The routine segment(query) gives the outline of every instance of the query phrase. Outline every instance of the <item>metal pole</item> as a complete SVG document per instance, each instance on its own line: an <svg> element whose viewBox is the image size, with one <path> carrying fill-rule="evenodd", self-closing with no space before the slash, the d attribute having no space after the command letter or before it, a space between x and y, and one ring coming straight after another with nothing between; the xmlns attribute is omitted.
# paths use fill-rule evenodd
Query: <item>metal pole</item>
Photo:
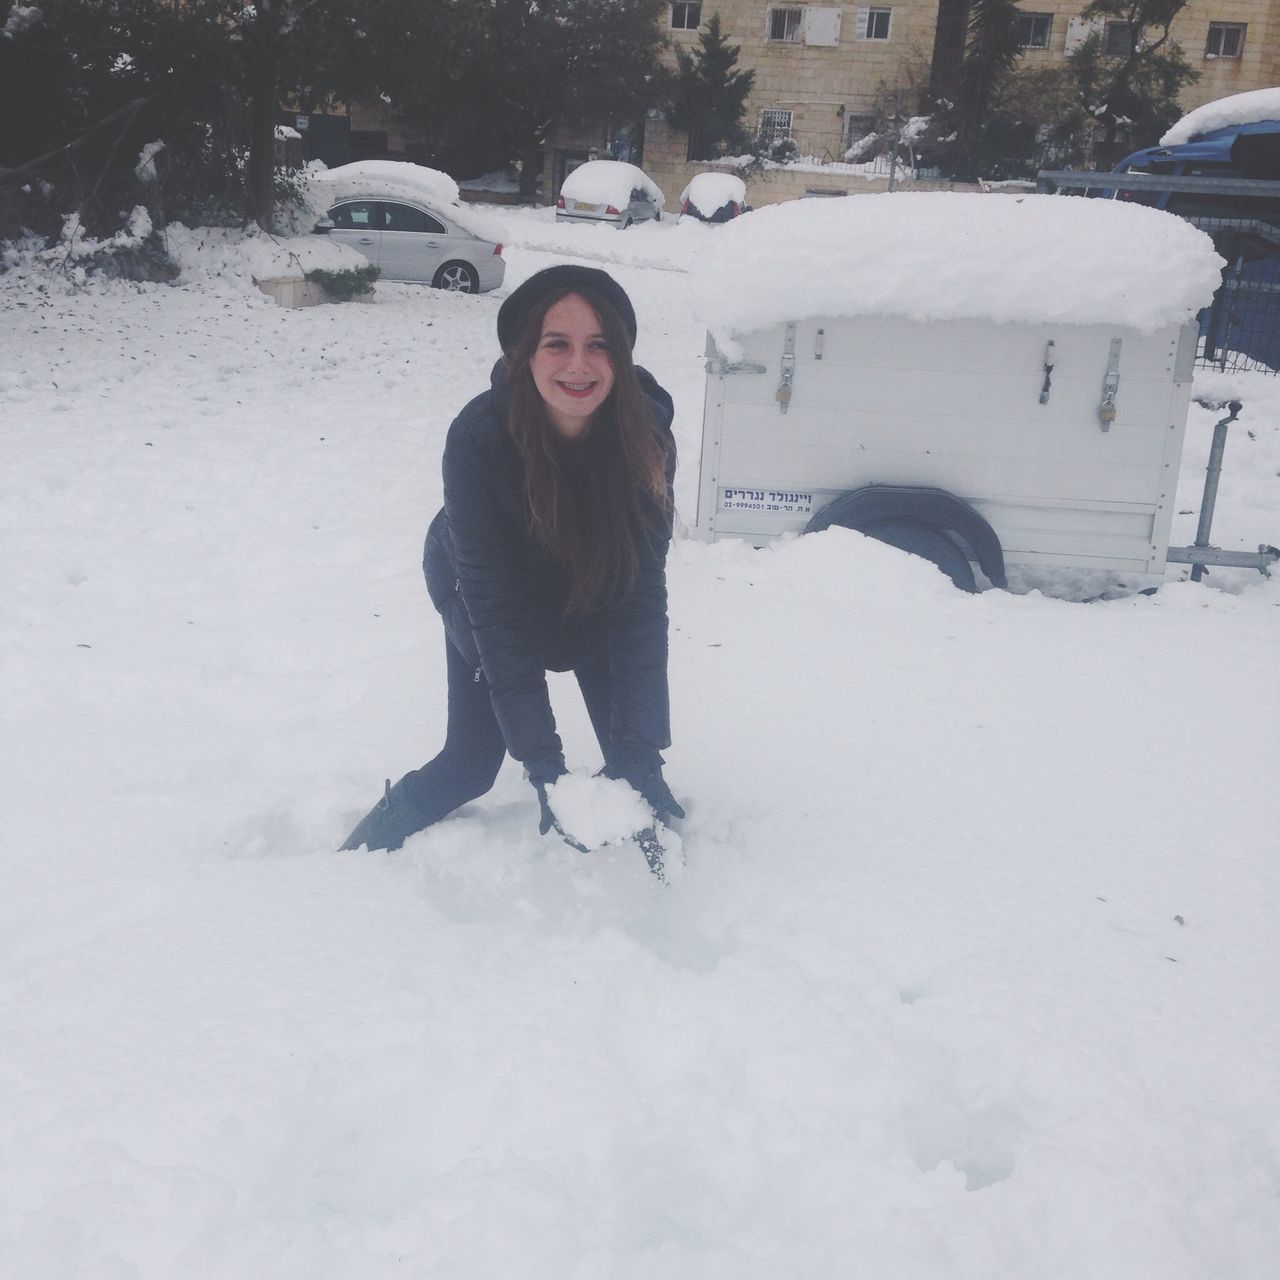
<svg viewBox="0 0 1280 1280"><path fill-rule="evenodd" d="M895 189L897 160L897 151L900 140L900 130L899 123L901 115L901 88L895 90L894 114L892 122L893 126L893 139L891 149L890 169L888 180L888 192L892 193Z"/></svg>
<svg viewBox="0 0 1280 1280"><path fill-rule="evenodd" d="M1198 548L1208 548L1227 435L1229 425L1237 418L1242 406L1240 401L1230 401L1227 406L1231 413L1216 424L1208 463L1196 537L1193 547ZM1204 563L1194 563L1191 572L1191 581L1200 582L1204 572Z"/></svg>

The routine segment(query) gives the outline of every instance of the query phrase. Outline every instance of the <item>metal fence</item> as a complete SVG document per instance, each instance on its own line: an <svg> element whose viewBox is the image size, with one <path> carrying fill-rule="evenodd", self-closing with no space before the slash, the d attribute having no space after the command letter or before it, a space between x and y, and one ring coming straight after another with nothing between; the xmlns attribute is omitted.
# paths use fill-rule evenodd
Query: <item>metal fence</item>
<svg viewBox="0 0 1280 1280"><path fill-rule="evenodd" d="M1222 281L1210 307L1200 314L1201 333L1198 363L1203 367L1224 371L1259 370L1275 374L1280 368L1280 227L1258 220L1193 216L1186 218L1211 236L1218 252L1227 262Z"/></svg>
<svg viewBox="0 0 1280 1280"><path fill-rule="evenodd" d="M1123 190L1151 200L1171 191L1170 210L1210 235L1219 254L1226 260L1222 282L1210 306L1201 312L1198 366L1228 372L1256 370L1274 374L1280 371L1280 223L1269 220L1280 207L1280 182L1199 176L1172 177L1139 173L1040 171L1040 181L1064 194L1109 196ZM1230 210L1263 208L1266 216L1221 216Z"/></svg>

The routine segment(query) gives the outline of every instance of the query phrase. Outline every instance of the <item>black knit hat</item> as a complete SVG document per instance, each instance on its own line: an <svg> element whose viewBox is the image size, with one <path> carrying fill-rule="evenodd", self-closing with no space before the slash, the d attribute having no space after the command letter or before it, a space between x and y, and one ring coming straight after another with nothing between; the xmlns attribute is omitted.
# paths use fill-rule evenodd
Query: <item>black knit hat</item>
<svg viewBox="0 0 1280 1280"><path fill-rule="evenodd" d="M497 320L497 329L500 345L504 353L511 354L530 315L545 298L584 289L591 290L612 305L618 314L634 347L637 331L634 309L626 292L609 274L596 268L567 264L550 267L536 273L520 285L501 305Z"/></svg>

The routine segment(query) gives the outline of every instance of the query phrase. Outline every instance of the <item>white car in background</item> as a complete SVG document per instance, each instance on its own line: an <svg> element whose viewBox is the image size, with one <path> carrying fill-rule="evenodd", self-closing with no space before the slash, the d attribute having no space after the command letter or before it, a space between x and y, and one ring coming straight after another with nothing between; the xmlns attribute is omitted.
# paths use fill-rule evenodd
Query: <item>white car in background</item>
<svg viewBox="0 0 1280 1280"><path fill-rule="evenodd" d="M327 215L314 230L357 250L378 267L381 279L428 284L446 290L475 293L496 289L503 283L505 272L500 229L459 200L457 184L443 172L406 162L392 161L362 161L312 175L313 189L332 200Z"/></svg>
<svg viewBox="0 0 1280 1280"><path fill-rule="evenodd" d="M647 220L660 220L665 198L657 184L637 166L625 162L610 160L596 160L583 163L566 177L557 200L556 221L587 221L611 223L622 229Z"/></svg>

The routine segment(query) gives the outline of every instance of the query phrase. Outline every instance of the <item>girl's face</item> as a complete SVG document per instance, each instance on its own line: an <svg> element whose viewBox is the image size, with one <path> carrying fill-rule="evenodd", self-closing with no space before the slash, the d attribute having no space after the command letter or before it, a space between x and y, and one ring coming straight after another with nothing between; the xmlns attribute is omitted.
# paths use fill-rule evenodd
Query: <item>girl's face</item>
<svg viewBox="0 0 1280 1280"><path fill-rule="evenodd" d="M560 437L567 440L577 439L586 433L596 412L608 397L614 382L613 366L599 319L593 309L579 294L568 294L546 311L538 345L529 364L535 385L544 402L551 424Z"/></svg>

